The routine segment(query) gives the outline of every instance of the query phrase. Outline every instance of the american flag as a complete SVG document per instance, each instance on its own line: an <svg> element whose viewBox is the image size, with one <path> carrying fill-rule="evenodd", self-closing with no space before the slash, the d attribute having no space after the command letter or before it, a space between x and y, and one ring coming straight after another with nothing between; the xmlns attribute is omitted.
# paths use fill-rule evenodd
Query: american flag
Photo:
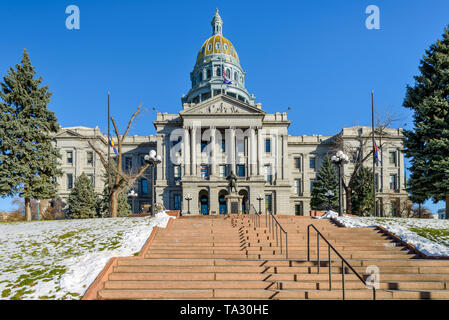
<svg viewBox="0 0 449 320"><path fill-rule="evenodd" d="M226 75L225 70L223 64L222 66L222 71L223 83L226 84L232 84L232 82L226 78Z"/></svg>
<svg viewBox="0 0 449 320"><path fill-rule="evenodd" d="M381 161L379 155L380 148L377 145L375 141L374 142L374 150L375 154L374 154L376 161L377 162L381 163Z"/></svg>

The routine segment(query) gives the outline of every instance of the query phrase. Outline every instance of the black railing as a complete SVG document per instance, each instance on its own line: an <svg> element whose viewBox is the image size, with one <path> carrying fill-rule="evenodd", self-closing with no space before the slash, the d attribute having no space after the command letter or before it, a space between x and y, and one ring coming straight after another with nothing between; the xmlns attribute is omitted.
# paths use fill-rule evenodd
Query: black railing
<svg viewBox="0 0 449 320"><path fill-rule="evenodd" d="M286 259L288 259L288 234L283 228L275 217L272 213L268 213L270 214L266 214L266 227L268 228L268 232L272 234L272 240L276 239L276 247L280 246L281 254L283 253L283 238L281 232L285 234L285 251Z"/></svg>
<svg viewBox="0 0 449 320"><path fill-rule="evenodd" d="M325 241L328 246L328 257L329 279L329 291L333 290L332 289L332 280L331 257L331 248L333 252L334 251L337 256L341 259L342 277L342 297L345 301L345 265L356 275L359 280L363 282L364 285L368 288L370 287L366 282L359 274L342 256L328 241L318 230L313 224L309 224L307 228L307 261L310 261L310 226L316 231L317 235L316 241L317 243L317 273L320 273L320 250L319 243L320 237ZM372 285L373 295L373 300L376 300L376 289L374 285Z"/></svg>
<svg viewBox="0 0 449 320"><path fill-rule="evenodd" d="M253 226L256 227L260 227L260 215L256 212L255 212L251 214L251 210L249 216L249 217L251 221Z"/></svg>

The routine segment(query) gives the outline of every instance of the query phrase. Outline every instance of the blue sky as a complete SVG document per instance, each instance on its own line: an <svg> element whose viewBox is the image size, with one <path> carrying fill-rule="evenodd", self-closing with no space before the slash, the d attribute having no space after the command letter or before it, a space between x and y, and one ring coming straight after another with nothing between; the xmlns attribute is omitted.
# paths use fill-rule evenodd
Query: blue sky
<svg viewBox="0 0 449 320"><path fill-rule="evenodd" d="M406 85L414 82L413 78L418 72L419 61L430 44L440 38L444 28L448 23L449 2L445 0L419 1L413 0L377 1L232 1L90 1L53 1L9 1L0 3L0 26L3 31L0 55L0 77L4 76L10 66L19 62L24 49L28 50L33 64L54 93L49 108L55 112L62 126L98 126L105 133L107 126L106 104L107 92L111 92L111 111L121 128L125 127L130 116L141 101L146 108L135 122L129 134L147 135L155 133L151 121L155 119L153 107L162 112L177 113L181 108L180 96L188 92L190 85L189 76L202 43L211 35L210 22L217 6L224 22L223 33L234 45L238 53L242 67L247 74L246 87L267 112L286 111L290 107L288 116L292 123L289 132L293 135L313 134L334 135L344 126L370 125L370 92L374 89L376 110L381 113L386 110L397 113L401 119L393 126L411 128L411 112L402 107ZM66 7L73 4L80 8L80 30L69 30L65 27ZM380 30L367 30L365 8L372 3L380 8ZM0 199L0 208L8 210L10 199ZM432 211L444 207L444 203L430 204Z"/></svg>

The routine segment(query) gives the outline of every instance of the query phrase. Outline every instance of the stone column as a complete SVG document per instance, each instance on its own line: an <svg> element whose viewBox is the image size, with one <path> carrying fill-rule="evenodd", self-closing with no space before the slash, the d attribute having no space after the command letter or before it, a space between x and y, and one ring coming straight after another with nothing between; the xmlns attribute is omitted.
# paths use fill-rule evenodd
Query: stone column
<svg viewBox="0 0 449 320"><path fill-rule="evenodd" d="M196 140L196 129L198 129L194 126L190 129L192 130L191 139L191 153L192 157L191 168L191 175L196 176L197 176L197 162L196 157L197 153L196 146L197 145Z"/></svg>
<svg viewBox="0 0 449 320"><path fill-rule="evenodd" d="M231 169L234 173L235 175L235 161L236 155L235 136L235 127L230 127L231 131L230 132L230 156L231 162L230 160Z"/></svg>
<svg viewBox="0 0 449 320"><path fill-rule="evenodd" d="M216 129L214 126L211 126L210 128L211 142L210 140L211 152L210 156L211 158L211 165L210 163L211 173L210 171L211 176L216 175L217 172L216 169Z"/></svg>
<svg viewBox="0 0 449 320"><path fill-rule="evenodd" d="M184 166L183 173L182 173L184 176L192 174L190 172L190 138L189 129L190 128L186 127L184 129L184 135L183 144L184 148L183 152Z"/></svg>
<svg viewBox="0 0 449 320"><path fill-rule="evenodd" d="M257 174L259 175L263 175L262 168L262 161L263 147L262 128L258 126L257 131Z"/></svg>
<svg viewBox="0 0 449 320"><path fill-rule="evenodd" d="M255 152L256 154L255 137L255 131L254 127L251 127L250 130L249 149L249 176L252 176L256 174L256 168L255 170L256 162L256 157Z"/></svg>

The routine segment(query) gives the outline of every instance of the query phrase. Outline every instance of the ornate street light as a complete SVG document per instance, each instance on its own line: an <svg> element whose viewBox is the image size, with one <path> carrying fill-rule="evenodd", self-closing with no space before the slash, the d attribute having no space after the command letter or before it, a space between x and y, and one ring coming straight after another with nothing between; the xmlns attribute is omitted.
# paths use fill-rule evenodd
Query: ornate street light
<svg viewBox="0 0 449 320"><path fill-rule="evenodd" d="M192 199L192 197L190 193L188 193L187 195L186 193L185 200L187 200L188 204L188 210L187 214L191 215L190 214L190 202Z"/></svg>
<svg viewBox="0 0 449 320"><path fill-rule="evenodd" d="M151 150L148 155L145 155L144 158L145 162L149 164L151 168L151 172L152 186L151 185L152 193L152 197L151 203L152 201L151 208L151 215L154 216L155 194L156 196L155 185L155 181L154 176L155 168L157 164L161 163L161 156L156 154L156 150Z"/></svg>
<svg viewBox="0 0 449 320"><path fill-rule="evenodd" d="M331 157L331 161L335 164L336 164L338 168L339 182L339 216L343 216L342 195L342 167L345 163L349 162L349 157L341 150Z"/></svg>
<svg viewBox="0 0 449 320"><path fill-rule="evenodd" d="M134 189L131 189L128 194L128 197L131 198L132 206L132 212L134 215L134 201L137 196L138 198L138 194L137 194Z"/></svg>
<svg viewBox="0 0 449 320"><path fill-rule="evenodd" d="M328 190L324 195L328 200L328 209L330 212L331 208L331 199L334 195L334 194L332 190Z"/></svg>
<svg viewBox="0 0 449 320"><path fill-rule="evenodd" d="M261 213L261 201L264 199L262 194L259 194L257 198L256 198L259 202L259 216Z"/></svg>

